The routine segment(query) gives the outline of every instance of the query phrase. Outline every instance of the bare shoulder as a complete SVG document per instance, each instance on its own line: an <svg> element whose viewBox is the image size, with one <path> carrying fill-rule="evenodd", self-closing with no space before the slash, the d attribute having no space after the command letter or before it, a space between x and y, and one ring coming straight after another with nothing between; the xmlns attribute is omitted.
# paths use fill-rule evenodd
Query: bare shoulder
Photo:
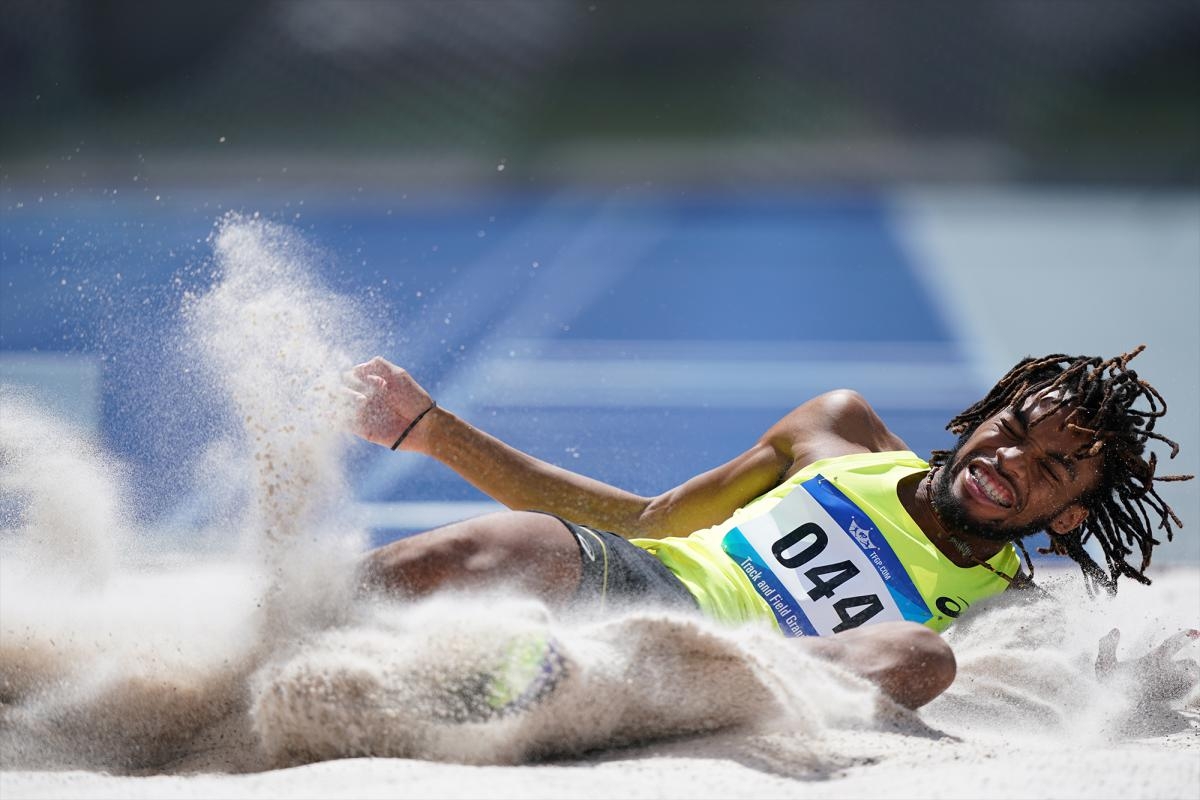
<svg viewBox="0 0 1200 800"><path fill-rule="evenodd" d="M905 443L891 431L863 395L851 389L838 389L815 397L795 409L774 425L764 438L778 449L786 449L792 460L791 473L813 462L825 458L863 452L878 452L907 449Z"/></svg>

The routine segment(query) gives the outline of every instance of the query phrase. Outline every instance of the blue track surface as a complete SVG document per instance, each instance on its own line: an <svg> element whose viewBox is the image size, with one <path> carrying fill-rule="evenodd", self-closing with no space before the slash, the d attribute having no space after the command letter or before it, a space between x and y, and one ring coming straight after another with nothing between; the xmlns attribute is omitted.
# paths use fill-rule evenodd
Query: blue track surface
<svg viewBox="0 0 1200 800"><path fill-rule="evenodd" d="M458 412L525 450L636 491L657 492L740 453L780 416L818 391L844 385L860 388L918 453L949 443L944 421L977 392L953 333L918 280L880 200L871 196L778 195L750 197L639 191L419 197L353 195L342 200L262 197L240 209L292 224L325 253L321 278L334 290L368 300L379 319L379 350L409 369ZM179 192L162 202L98 196L48 198L6 210L2 222L0 350L93 353L103 357L101 429L111 447L133 466L142 495L160 498L147 507L165 514L182 496L179 456L219 423L221 411L203 402L203 387L195 384L195 401L179 402L192 380L160 355L170 350L179 298L185 289L203 288L212 279L206 238L224 209L216 196ZM363 446L353 451L357 492L366 501L480 500L479 494L436 464ZM177 396L165 400L158 388L169 376ZM379 530L382 539L403 531Z"/></svg>

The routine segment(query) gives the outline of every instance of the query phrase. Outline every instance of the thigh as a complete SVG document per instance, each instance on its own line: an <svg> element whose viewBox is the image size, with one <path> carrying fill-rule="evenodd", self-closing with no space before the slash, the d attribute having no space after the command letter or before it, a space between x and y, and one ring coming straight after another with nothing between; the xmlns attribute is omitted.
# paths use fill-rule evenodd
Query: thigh
<svg viewBox="0 0 1200 800"><path fill-rule="evenodd" d="M453 524L391 543L370 553L364 566L367 583L384 590L409 596L421 596L445 589L509 588L532 595L552 604L563 604L573 597L579 585L581 573L579 546L572 535L558 519L544 514L528 512L499 512Z"/></svg>

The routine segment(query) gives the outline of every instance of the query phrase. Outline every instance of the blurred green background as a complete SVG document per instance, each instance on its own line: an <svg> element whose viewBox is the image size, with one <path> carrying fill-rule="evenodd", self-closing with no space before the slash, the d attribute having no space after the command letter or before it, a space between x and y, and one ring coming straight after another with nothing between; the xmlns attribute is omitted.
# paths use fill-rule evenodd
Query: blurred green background
<svg viewBox="0 0 1200 800"><path fill-rule="evenodd" d="M346 0L259 2L107 0L6 0L0 23L0 84L4 114L0 150L9 178L60 171L59 159L71 156L70 181L85 178L80 163L115 164L141 159L187 178L268 177L339 174L350 180L426 174L436 181L496 179L499 164L520 164L523 181L628 180L771 182L1011 181L1195 186L1200 175L1200 4L1193 2L1026 2L716 2L496 0L425 2Z"/></svg>

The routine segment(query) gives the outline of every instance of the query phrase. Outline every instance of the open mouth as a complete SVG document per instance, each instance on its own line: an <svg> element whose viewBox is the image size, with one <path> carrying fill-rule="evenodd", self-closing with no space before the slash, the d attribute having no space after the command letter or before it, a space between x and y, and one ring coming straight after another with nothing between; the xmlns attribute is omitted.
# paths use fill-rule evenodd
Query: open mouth
<svg viewBox="0 0 1200 800"><path fill-rule="evenodd" d="M995 470L984 464L974 463L968 467L969 485L981 496L992 503L1006 509L1011 508L1017 498L1010 484L999 475Z"/></svg>

